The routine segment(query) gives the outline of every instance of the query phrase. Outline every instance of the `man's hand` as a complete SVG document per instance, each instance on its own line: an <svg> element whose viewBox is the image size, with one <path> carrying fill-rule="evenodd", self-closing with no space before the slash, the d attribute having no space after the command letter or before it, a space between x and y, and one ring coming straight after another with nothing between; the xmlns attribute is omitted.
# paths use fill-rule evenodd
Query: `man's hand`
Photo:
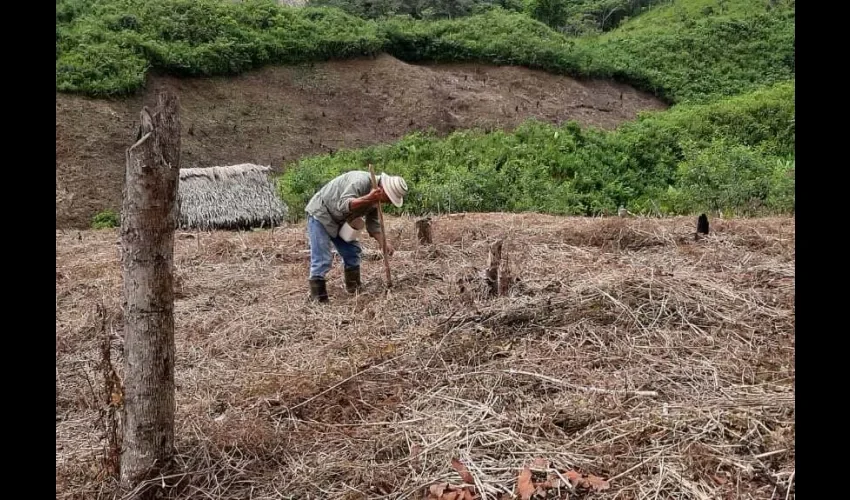
<svg viewBox="0 0 850 500"><path fill-rule="evenodd" d="M359 198L351 199L350 206L350 210L357 210L365 206L375 205L381 202L385 197L383 189L380 186L373 189L367 194Z"/></svg>
<svg viewBox="0 0 850 500"><path fill-rule="evenodd" d="M384 197L384 191L382 187L378 186L378 187L374 188L365 196L363 198L367 199L370 203L375 204L379 203Z"/></svg>

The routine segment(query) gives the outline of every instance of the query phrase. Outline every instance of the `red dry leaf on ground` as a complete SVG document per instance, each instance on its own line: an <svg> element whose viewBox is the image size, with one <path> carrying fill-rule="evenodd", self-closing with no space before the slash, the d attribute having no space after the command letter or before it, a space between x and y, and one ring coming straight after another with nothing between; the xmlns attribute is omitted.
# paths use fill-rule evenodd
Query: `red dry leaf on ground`
<svg viewBox="0 0 850 500"><path fill-rule="evenodd" d="M474 484L474 479L469 471L465 465L457 459L453 457L452 462L453 468L460 474L461 478L465 483L470 484Z"/></svg>
<svg viewBox="0 0 850 500"><path fill-rule="evenodd" d="M592 475L585 476L586 483L589 484L589 488L599 491L605 490L609 488L610 484L605 480L600 477Z"/></svg>
<svg viewBox="0 0 850 500"><path fill-rule="evenodd" d="M448 485L447 483L437 483L439 484L434 484L430 486L429 491L429 499L433 498L438 499L442 497L444 492Z"/></svg>
<svg viewBox="0 0 850 500"><path fill-rule="evenodd" d="M430 486L427 500L477 500L473 487L451 485L444 483L439 483Z"/></svg>
<svg viewBox="0 0 850 500"><path fill-rule="evenodd" d="M610 486L607 481L597 476L591 475L583 475L580 473L573 471L568 471L564 473L574 487L590 489L601 491L609 488Z"/></svg>
<svg viewBox="0 0 850 500"><path fill-rule="evenodd" d="M436 483L429 487L427 500L476 500L477 496L473 486L465 486L453 485L446 483ZM453 468L458 472L462 480L469 485L474 484L474 479L468 469L460 460L453 458L451 463Z"/></svg>
<svg viewBox="0 0 850 500"><path fill-rule="evenodd" d="M605 480L598 476L590 475L585 478L590 485L590 488L599 491L606 490L612 486Z"/></svg>
<svg viewBox="0 0 850 500"><path fill-rule="evenodd" d="M570 470L571 471L566 471L564 474L573 486L576 486L581 480L582 476L580 473Z"/></svg>
<svg viewBox="0 0 850 500"><path fill-rule="evenodd" d="M530 500L536 489L532 481L530 468L526 464L523 468L519 475L517 483L517 494L520 496L521 500Z"/></svg>

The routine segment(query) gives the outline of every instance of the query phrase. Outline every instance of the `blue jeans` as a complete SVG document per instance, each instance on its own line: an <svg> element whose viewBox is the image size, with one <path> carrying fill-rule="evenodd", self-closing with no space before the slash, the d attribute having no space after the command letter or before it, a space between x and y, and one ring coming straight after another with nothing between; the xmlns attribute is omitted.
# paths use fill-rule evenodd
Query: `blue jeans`
<svg viewBox="0 0 850 500"><path fill-rule="evenodd" d="M338 237L331 238L324 226L317 220L308 214L307 219L307 229L310 247L311 264L310 269L310 278L324 278L332 267L333 257L331 250L331 242L343 260L345 270L360 266L362 250L358 242L347 242Z"/></svg>

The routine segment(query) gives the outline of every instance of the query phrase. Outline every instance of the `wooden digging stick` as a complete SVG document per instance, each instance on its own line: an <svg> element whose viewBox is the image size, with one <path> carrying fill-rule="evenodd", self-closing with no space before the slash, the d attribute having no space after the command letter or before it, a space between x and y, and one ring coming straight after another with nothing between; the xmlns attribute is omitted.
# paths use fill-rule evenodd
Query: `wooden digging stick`
<svg viewBox="0 0 850 500"><path fill-rule="evenodd" d="M386 247L386 234L381 203L379 202L377 206L381 231L381 245L386 277L387 288L391 288L392 286L391 274ZM373 189L377 188L377 181L372 164L370 162L369 167Z"/></svg>

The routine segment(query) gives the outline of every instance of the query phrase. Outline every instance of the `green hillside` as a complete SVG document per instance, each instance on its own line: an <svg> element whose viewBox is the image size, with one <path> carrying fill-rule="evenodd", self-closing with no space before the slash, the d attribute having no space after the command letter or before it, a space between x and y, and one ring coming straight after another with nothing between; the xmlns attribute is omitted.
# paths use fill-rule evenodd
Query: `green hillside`
<svg viewBox="0 0 850 500"><path fill-rule="evenodd" d="M384 51L406 61L478 61L496 64L518 64L576 76L610 77L626 81L674 101L713 95L729 95L791 78L794 71L794 9L787 6L766 9L764 0L735 1L723 13L702 7L708 1L694 0L656 7L609 33L571 39L524 14L494 7L482 14L451 20L423 21L398 18L365 20L331 8L291 8L277 5L273 0L251 0L237 3L219 0L57 0L57 90L95 95L114 95L135 91L143 85L146 72L152 68L178 75L231 75L266 64L287 64L373 54Z"/></svg>
<svg viewBox="0 0 850 500"><path fill-rule="evenodd" d="M229 75L267 64L286 64L354 57L386 52L406 61L474 61L493 64L514 64L580 77L612 78L654 93L677 106L611 132L530 123L511 134L462 131L442 140L419 133L394 145L302 160L282 177L281 192L297 208L313 189L339 171L362 167L362 160L374 155L382 168L403 173L414 182L408 210L534 210L572 214L592 214L624 204L634 210L653 208L670 214L717 208L745 213L793 210L795 15L793 0L684 0L653 2L614 0L530 0L523 2L466 2L468 9L450 20L438 7L399 16L398 4L384 13L358 11L352 2L337 2L354 15L331 7L288 8L269 0L57 0L57 90L97 96L123 96L141 88L150 69L177 75Z"/></svg>

